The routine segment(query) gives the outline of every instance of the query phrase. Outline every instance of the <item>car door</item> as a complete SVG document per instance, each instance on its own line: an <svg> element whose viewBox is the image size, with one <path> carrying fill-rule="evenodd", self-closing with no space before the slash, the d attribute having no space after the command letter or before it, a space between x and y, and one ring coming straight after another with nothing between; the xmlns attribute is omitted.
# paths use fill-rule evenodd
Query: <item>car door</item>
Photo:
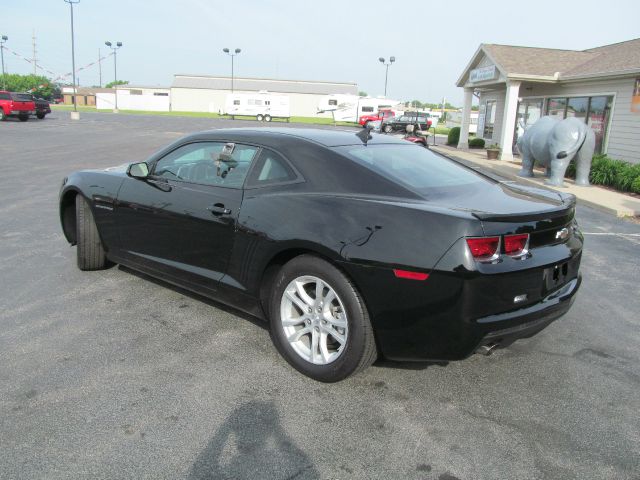
<svg viewBox="0 0 640 480"><path fill-rule="evenodd" d="M150 176L144 179L126 178L119 192L116 212L122 253L129 261L188 283L214 290L225 272L232 251L236 224L242 200L244 179L259 147L220 142L194 142L180 146L150 165Z"/></svg>

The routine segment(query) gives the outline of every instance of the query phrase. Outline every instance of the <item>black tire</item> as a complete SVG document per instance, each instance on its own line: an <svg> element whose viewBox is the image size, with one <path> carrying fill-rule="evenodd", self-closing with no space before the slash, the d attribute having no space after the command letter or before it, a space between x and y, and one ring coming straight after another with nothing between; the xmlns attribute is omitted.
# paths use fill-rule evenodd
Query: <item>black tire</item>
<svg viewBox="0 0 640 480"><path fill-rule="evenodd" d="M1 107L0 110L0 121L5 121L7 117L5 114L3 109Z"/></svg>
<svg viewBox="0 0 640 480"><path fill-rule="evenodd" d="M90 206L81 194L76 196L76 229L77 251L77 265L80 270L87 271L104 269L107 265L107 259L93 216Z"/></svg>
<svg viewBox="0 0 640 480"><path fill-rule="evenodd" d="M25 122L28 121L29 117L24 115L21 115L18 117L21 122Z"/></svg>
<svg viewBox="0 0 640 480"><path fill-rule="evenodd" d="M287 362L300 372L309 377L322 382L336 382L367 368L377 359L378 355L373 331L367 309L361 296L354 285L343 273L328 262L315 256L304 254L293 259L283 266L275 277L269 305L271 337L277 349ZM333 288L342 301L347 318L348 334L341 354L333 362L323 365L316 365L298 355L286 338L282 325L280 310L282 297L289 283L295 279L305 275L311 275L319 278Z"/></svg>
<svg viewBox="0 0 640 480"><path fill-rule="evenodd" d="M37 113L36 115L38 119L44 119L46 115L45 113Z"/></svg>
<svg viewBox="0 0 640 480"><path fill-rule="evenodd" d="M393 131L393 127L390 125L384 125L384 132L387 133L391 133Z"/></svg>
<svg viewBox="0 0 640 480"><path fill-rule="evenodd" d="M256 120L260 122L263 121L264 117L262 114L259 114L256 116Z"/></svg>
<svg viewBox="0 0 640 480"><path fill-rule="evenodd" d="M264 121L267 122L271 122L272 118L269 114L266 114L264 118Z"/></svg>

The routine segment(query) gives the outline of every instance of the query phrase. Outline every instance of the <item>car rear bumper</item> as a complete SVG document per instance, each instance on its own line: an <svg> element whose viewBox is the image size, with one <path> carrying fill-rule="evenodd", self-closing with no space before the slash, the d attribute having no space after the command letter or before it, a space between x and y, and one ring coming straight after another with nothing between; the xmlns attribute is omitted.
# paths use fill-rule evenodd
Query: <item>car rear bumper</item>
<svg viewBox="0 0 640 480"><path fill-rule="evenodd" d="M9 115L22 116L35 114L35 111L31 110L11 110Z"/></svg>
<svg viewBox="0 0 640 480"><path fill-rule="evenodd" d="M518 339L532 336L566 313L570 308L581 283L579 268L581 254L577 252L573 257L562 262L568 264L568 275L562 282L549 289L540 284L544 277L544 267L496 276L483 275L469 276L434 271L426 281L399 280L389 279L389 273L378 267L345 267L361 291L367 305L379 348L385 358L402 361L450 361L464 359L483 346L506 346ZM536 291L546 292L540 298L516 308L514 293ZM512 307L506 307L508 299Z"/></svg>

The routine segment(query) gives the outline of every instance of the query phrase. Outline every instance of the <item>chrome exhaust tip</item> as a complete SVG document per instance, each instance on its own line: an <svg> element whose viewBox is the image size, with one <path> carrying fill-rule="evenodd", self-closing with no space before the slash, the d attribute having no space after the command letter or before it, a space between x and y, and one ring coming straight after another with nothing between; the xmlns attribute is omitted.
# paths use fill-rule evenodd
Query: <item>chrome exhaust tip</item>
<svg viewBox="0 0 640 480"><path fill-rule="evenodd" d="M476 349L476 353L477 353L487 356L491 355L498 345L498 343L492 343L484 345L483 345L479 347Z"/></svg>

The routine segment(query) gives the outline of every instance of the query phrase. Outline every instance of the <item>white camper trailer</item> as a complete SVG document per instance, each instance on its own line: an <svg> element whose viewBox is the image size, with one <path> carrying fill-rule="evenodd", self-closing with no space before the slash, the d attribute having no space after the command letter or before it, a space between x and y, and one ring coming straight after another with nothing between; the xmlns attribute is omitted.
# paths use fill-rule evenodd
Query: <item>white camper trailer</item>
<svg viewBox="0 0 640 480"><path fill-rule="evenodd" d="M365 97L360 97L356 95L342 94L330 94L322 98L319 103L318 108L318 113L331 113L336 121L345 121L358 122L360 116L377 113L380 109L391 108L395 110L400 106L399 101L385 98Z"/></svg>
<svg viewBox="0 0 640 480"><path fill-rule="evenodd" d="M225 109L224 113L228 115L249 116L253 116L259 121L270 121L274 118L281 118L289 120L290 114L290 107L289 96L285 95L273 94L263 91L255 93L231 93L226 96Z"/></svg>

